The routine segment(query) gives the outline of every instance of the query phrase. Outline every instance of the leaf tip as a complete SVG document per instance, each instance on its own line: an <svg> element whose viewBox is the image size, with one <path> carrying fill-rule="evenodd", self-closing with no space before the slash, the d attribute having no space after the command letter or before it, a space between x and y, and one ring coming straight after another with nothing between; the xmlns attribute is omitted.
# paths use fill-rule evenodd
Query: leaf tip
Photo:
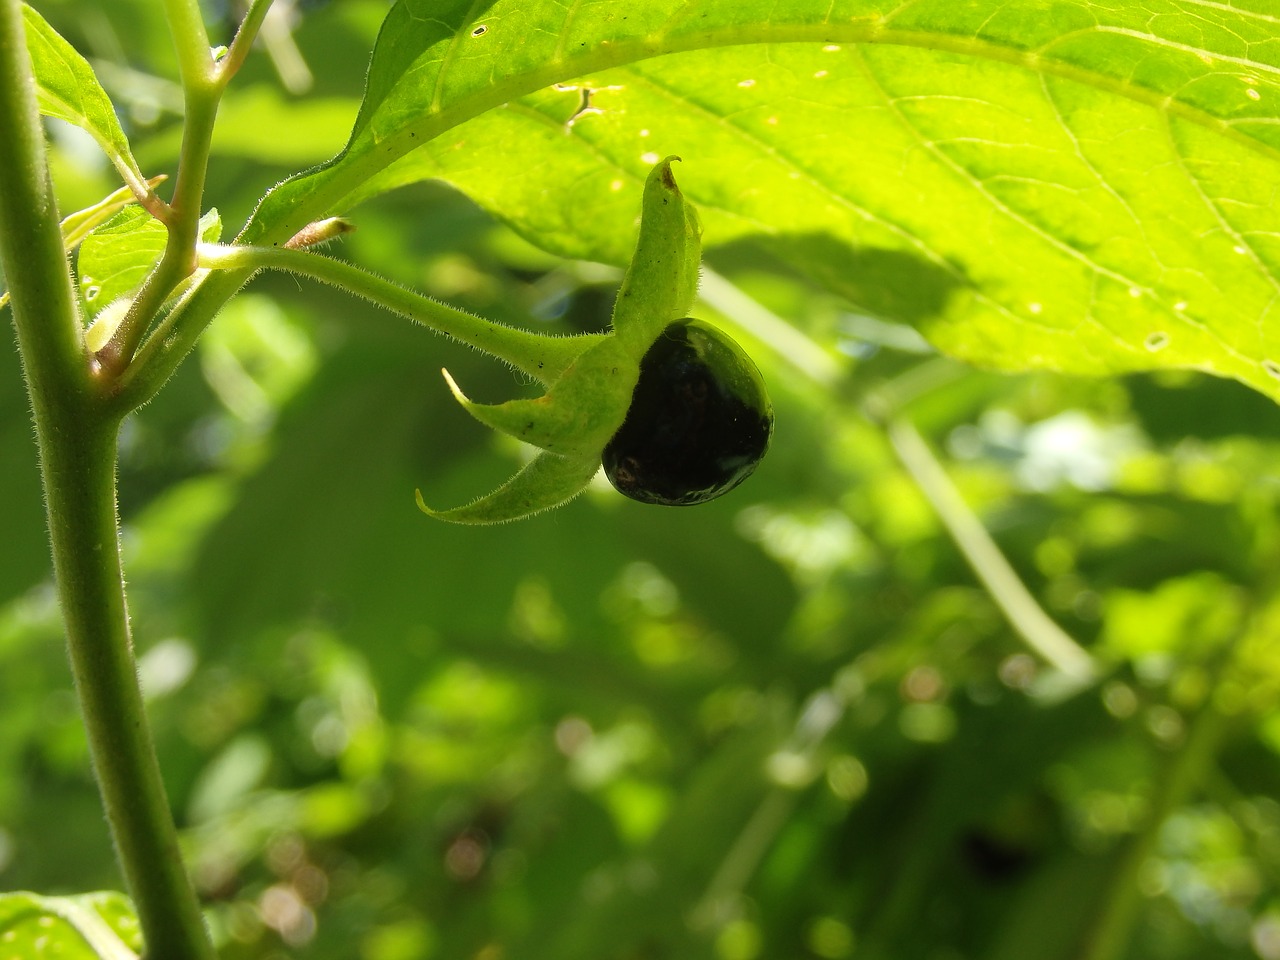
<svg viewBox="0 0 1280 960"><path fill-rule="evenodd" d="M679 192L671 167L671 162L682 162L682 158L677 155L670 155L661 160L657 167L663 186L672 191Z"/></svg>
<svg viewBox="0 0 1280 960"><path fill-rule="evenodd" d="M441 510L437 510L432 508L427 505L421 492L420 488L415 488L414 495L418 509L427 516L437 520L444 520L450 522L463 522L456 519L453 515L466 508L457 508Z"/></svg>
<svg viewBox="0 0 1280 960"><path fill-rule="evenodd" d="M525 518L562 505L575 497L585 489L599 468L599 458L590 456L564 457L543 452L526 464L510 479L496 490L465 505L438 511L427 507L419 491L415 491L419 508L434 519L452 523L475 525L501 524Z"/></svg>

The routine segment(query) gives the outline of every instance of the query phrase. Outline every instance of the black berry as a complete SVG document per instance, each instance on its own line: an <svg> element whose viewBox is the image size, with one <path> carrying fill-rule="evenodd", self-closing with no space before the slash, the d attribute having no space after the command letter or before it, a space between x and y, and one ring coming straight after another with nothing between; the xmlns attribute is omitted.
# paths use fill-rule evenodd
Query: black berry
<svg viewBox="0 0 1280 960"><path fill-rule="evenodd" d="M637 501L668 505L687 505L705 502L730 491L752 473L768 448L773 426L772 409L759 370L736 342L709 324L692 318L671 323L642 357L638 382L624 423L605 448L602 457L605 474L618 491Z"/></svg>

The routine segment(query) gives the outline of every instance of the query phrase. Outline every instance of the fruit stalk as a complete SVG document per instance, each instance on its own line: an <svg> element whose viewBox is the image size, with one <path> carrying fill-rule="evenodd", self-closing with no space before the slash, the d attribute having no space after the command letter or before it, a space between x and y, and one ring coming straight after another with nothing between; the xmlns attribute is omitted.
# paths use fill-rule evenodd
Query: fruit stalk
<svg viewBox="0 0 1280 960"><path fill-rule="evenodd" d="M311 278L364 298L384 308L497 357L544 383L551 383L558 379L583 351L603 338L597 335L555 337L523 331L481 318L407 289L350 264L309 251L277 247L225 246L202 244L199 248L199 261L202 268L232 271L243 270L276 269Z"/></svg>

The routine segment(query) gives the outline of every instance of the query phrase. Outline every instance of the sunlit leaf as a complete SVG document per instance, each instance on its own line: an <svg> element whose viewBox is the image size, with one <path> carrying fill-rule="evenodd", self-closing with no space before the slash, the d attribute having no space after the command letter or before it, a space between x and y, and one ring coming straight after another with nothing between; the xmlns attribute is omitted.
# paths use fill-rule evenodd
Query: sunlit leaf
<svg viewBox="0 0 1280 960"><path fill-rule="evenodd" d="M64 217L61 226L64 244L68 251L73 250L96 227L106 222L117 213L136 202L136 199L128 187L122 187L93 205ZM153 187L164 180L165 176L158 176L147 182Z"/></svg>
<svg viewBox="0 0 1280 960"><path fill-rule="evenodd" d="M515 457L448 398L441 365L485 403L539 392L527 377L310 283L265 276L218 317L197 355L121 433L122 548L149 707L191 870L224 953L406 960L421 957L971 957L993 960L1067 960L1099 930L1118 930L1134 960L1241 960L1271 951L1276 936L1280 670L1272 570L1280 556L1274 407L1234 382L1184 374L1095 380L974 375L874 333L908 322L972 359L1103 370L1130 360L1080 334L1042 350L1014 307L1068 303L1080 270L1140 268L1140 243L1115 208L1119 196L1171 267L1162 284L1193 284L1187 261L1256 300L1260 272L1224 273L1221 238L1173 189L1193 185L1153 133L1198 130L1228 151L1218 173L1268 172L1271 124L1237 122L1212 101L1233 88L1265 118L1274 74L1270 1L1115 4L927 0L897 8L837 3L804 37L762 36L752 18L813 14L813 3L557 4L424 2L401 6L385 33L358 136L367 166L326 199L300 179L263 208L259 230L301 211L373 198L344 246L358 261L480 314L558 333L601 329L617 296L616 274L512 252L510 239L450 191L429 187L378 199L391 184L443 176L549 250L621 264L631 255L642 179L656 158L678 152L680 188L701 210L716 272L844 357L850 380L831 390L795 373L784 354L759 357L779 411L776 444L749 488L695 511L650 509L596 488L555 513L484 529L413 521L414 485L434 504L462 503L512 473ZM66 678L53 590L32 586L48 566L23 378L12 350L2 383L5 536L0 617L0 874L15 886L83 890L117 875ZM1037 670L854 398L867 385L900 376L909 414L1038 602L1114 673L1056 706L1037 696ZM221 127L206 192L225 210L245 210L279 174L252 161L307 163L346 129L300 130L333 118L261 97L261 128ZM327 98L364 54L384 1L307 6L296 36ZM139 28L122 39L133 68L164 76L171 40L145 0L68 0L67 10ZM1099 489L1065 467L1046 482L1024 467L1095 461L1057 422L1084 413L1102 429L1133 433ZM387 168L378 151L422 139L393 129L428 117L438 75L442 111L471 118ZM1223 216L1270 216L1271 185L1236 193ZM1089 174L1063 145L1069 131L1106 184L1085 204ZM1045 237L1071 243L1097 229L1104 240L1075 260ZM843 34L857 10L884 14L856 43ZM1065 109L1074 93L1097 106L1093 128ZM981 295L1018 319L984 328ZM1151 362L1182 362L1172 327ZM1223 331L1237 331L1246 310L1224 297ZM157 150L174 151L176 125L165 124ZM36 913L61 932L63 911Z"/></svg>
<svg viewBox="0 0 1280 960"><path fill-rule="evenodd" d="M37 83L37 95L41 111L48 115L70 122L90 134L125 178L135 185L141 185L144 179L137 166L110 99L100 85L89 63L30 6L22 5L28 50Z"/></svg>
<svg viewBox="0 0 1280 960"><path fill-rule="evenodd" d="M74 897L46 897L28 893L0 894L0 951L25 960L44 960L56 957L62 960L136 960L141 946L137 920L127 899L117 893L97 893Z"/></svg>
<svg viewBox="0 0 1280 960"><path fill-rule="evenodd" d="M1187 660L1204 659L1222 645L1241 636L1240 595L1218 576L1202 574L1167 581L1151 592L1119 590L1107 599L1108 619L1103 641L1107 650L1117 657L1136 661L1166 658L1175 650Z"/></svg>
<svg viewBox="0 0 1280 960"><path fill-rule="evenodd" d="M620 262L625 256L631 199L652 159L675 151L685 157L684 189L705 212L708 244L754 234L867 314L918 326L942 349L975 363L1008 369L1045 368L1092 374L1164 367L1202 368L1280 397L1280 342L1276 330L1280 219L1272 193L1280 150L1275 16L1225 4L1174 6L1157 18L1140 6L1021 2L883 4L873 0L750 6L727 0L698 5L603 3L565 10L510 1L474 9L457 2L419 18L414 2L401 2L389 16L372 63L366 100L346 152L331 165L283 185L262 204L249 235L286 233L292 225L399 182L438 175L460 186L535 241L569 255Z"/></svg>
<svg viewBox="0 0 1280 960"><path fill-rule="evenodd" d="M134 293L162 253L167 239L167 231L164 225L139 208L128 208L94 231L82 242L78 259L78 279L80 295L91 318L116 299Z"/></svg>

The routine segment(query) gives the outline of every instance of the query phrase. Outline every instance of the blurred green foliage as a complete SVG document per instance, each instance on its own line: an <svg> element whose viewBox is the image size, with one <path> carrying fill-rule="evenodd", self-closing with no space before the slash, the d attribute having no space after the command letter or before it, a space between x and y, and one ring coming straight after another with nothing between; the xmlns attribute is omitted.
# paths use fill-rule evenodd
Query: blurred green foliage
<svg viewBox="0 0 1280 960"><path fill-rule="evenodd" d="M455 503L507 476L520 452L479 429L451 400L437 370L446 364L484 401L528 387L499 366L337 293L278 277L260 279L219 318L163 395L125 424L120 472L125 556L141 672L190 863L225 958L508 959L1067 960L1130 910L1133 960L1280 957L1280 607L1277 602L1280 417L1272 404L1234 383L1184 373L1103 381L974 373L931 354L904 333L854 313L748 242L719 247L707 236L709 265L845 360L846 377L820 385L763 341L753 346L778 410L775 446L755 477L730 497L689 511L642 507L600 487L562 510L500 529L459 529L427 521L412 504L415 485ZM119 886L66 670L44 544L37 470L15 352L0 355L0 888L62 893ZM344 252L381 273L490 317L562 331L600 329L618 279L603 268L551 259L447 188L422 183L360 207ZM264 189L290 171L333 154L353 119L381 2L299 4L271 54L253 57L227 99L209 189L227 224L240 224ZM1098 685L1062 699L987 595L860 401L877 385L930 380L906 409L1039 602L1106 667ZM143 0L65 1L41 10L96 65L147 173L172 167L177 147L169 40ZM50 124L63 209L83 207L114 189L111 170L64 125Z"/></svg>

